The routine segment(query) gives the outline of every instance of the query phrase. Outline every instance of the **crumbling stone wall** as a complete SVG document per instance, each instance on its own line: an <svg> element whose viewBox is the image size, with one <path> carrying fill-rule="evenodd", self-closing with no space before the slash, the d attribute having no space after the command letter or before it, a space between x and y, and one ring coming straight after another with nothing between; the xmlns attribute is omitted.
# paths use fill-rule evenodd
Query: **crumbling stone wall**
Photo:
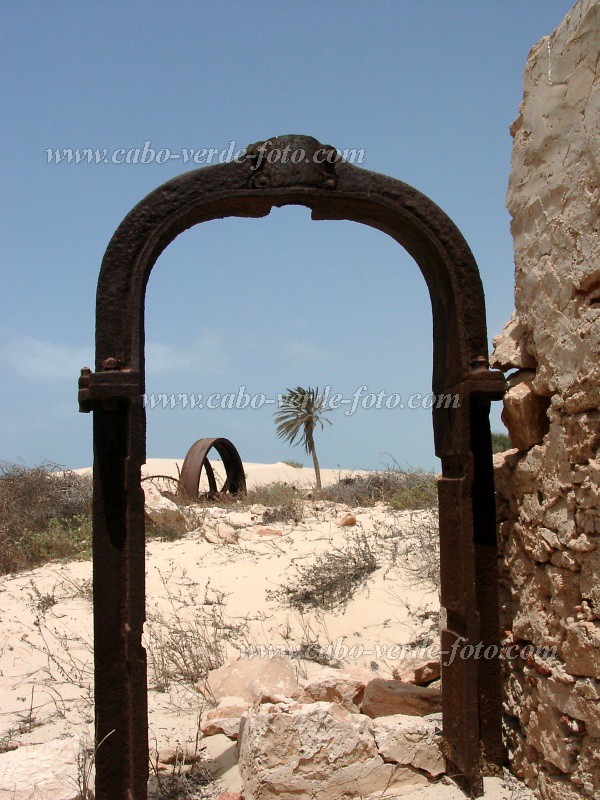
<svg viewBox="0 0 600 800"><path fill-rule="evenodd" d="M512 218L516 271L515 312L495 344L492 362L510 374L503 415L515 449L495 457L500 547L501 614L506 643L556 648L556 656L546 660L532 655L505 661L505 734L512 769L546 800L568 800L600 796L600 461L597 456L600 439L600 105L598 70L600 42L600 0L580 0L554 33L541 41L530 51L525 70L523 103L511 130L514 139L507 205Z"/></svg>

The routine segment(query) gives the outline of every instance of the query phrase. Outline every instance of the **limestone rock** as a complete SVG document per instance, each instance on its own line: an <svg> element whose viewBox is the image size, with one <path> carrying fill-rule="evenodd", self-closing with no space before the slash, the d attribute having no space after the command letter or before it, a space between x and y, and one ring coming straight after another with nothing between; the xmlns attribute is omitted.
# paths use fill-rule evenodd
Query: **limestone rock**
<svg viewBox="0 0 600 800"><path fill-rule="evenodd" d="M576 719L583 721L589 734L600 739L600 700L596 695L595 691L590 692L586 679L582 679L568 685L552 677L545 681L540 681L538 685L540 701L550 706L556 707L564 714Z"/></svg>
<svg viewBox="0 0 600 800"><path fill-rule="evenodd" d="M600 622L583 621L569 625L567 633L567 639L563 647L563 653L568 671L574 675L590 676L600 681Z"/></svg>
<svg viewBox="0 0 600 800"><path fill-rule="evenodd" d="M538 783L539 796L544 800L582 800L581 794L578 787L574 786L569 780L554 774L550 774L541 770L539 777L539 785Z"/></svg>
<svg viewBox="0 0 600 800"><path fill-rule="evenodd" d="M423 659L408 659L404 660L393 669L393 675L394 679L419 686L427 685L440 678L441 674L441 663L439 659Z"/></svg>
<svg viewBox="0 0 600 800"><path fill-rule="evenodd" d="M289 659L276 656L265 660L258 655L251 658L241 658L209 672L206 683L208 694L217 701L221 701L224 697L238 697L249 703L253 703L261 699L265 695L276 695L286 697L294 697L298 695L299 689L293 665Z"/></svg>
<svg viewBox="0 0 600 800"><path fill-rule="evenodd" d="M358 712L366 684L370 678L360 677L344 670L323 667L304 685L301 701L309 703L319 701L334 702L352 712Z"/></svg>
<svg viewBox="0 0 600 800"><path fill-rule="evenodd" d="M16 750L0 754L0 798L10 800L60 800L74 795L77 776L77 757L79 750L79 741L73 737L65 739L56 739L42 744L21 746Z"/></svg>
<svg viewBox="0 0 600 800"><path fill-rule="evenodd" d="M572 397L581 408L597 407L600 381L600 327L594 324L594 289L599 279L600 241L597 231L597 207L600 197L597 132L600 113L597 66L597 43L600 26L597 0L580 0L556 31L531 50L525 71L523 100L519 121L514 127L512 166L507 199L514 242L516 277L515 299L518 319L531 335L531 347L537 358L536 388L539 393Z"/></svg>
<svg viewBox="0 0 600 800"><path fill-rule="evenodd" d="M580 589L582 597L588 600L596 616L600 619L600 544L595 550L584 557L581 564Z"/></svg>
<svg viewBox="0 0 600 800"><path fill-rule="evenodd" d="M207 521L204 525L202 532L205 539L211 543L218 544L222 542L226 544L235 544L238 540L238 532L233 526L223 519L215 518Z"/></svg>
<svg viewBox="0 0 600 800"><path fill-rule="evenodd" d="M256 526L251 529L254 534L261 536L280 536L284 533L281 529L277 529L269 527L261 526Z"/></svg>
<svg viewBox="0 0 600 800"><path fill-rule="evenodd" d="M235 740L238 736L239 726L241 717L247 710L250 703L239 697L224 697L220 701L216 708L211 709L203 714L201 722L201 731L204 736L210 736L220 734L224 734L229 738Z"/></svg>
<svg viewBox="0 0 600 800"><path fill-rule="evenodd" d="M249 800L311 800L316 797L320 800L340 800L349 795L357 797L394 787L396 777L407 777L406 771L402 772L393 764L385 763L378 751L371 729L372 721L363 715L351 713L334 703L316 702L311 704L263 705L251 708L244 719L240 748L239 766L244 785L244 796ZM413 782L425 784L427 780L417 773L408 773Z"/></svg>
<svg viewBox="0 0 600 800"><path fill-rule="evenodd" d="M441 711L441 689L417 686L397 680L374 679L366 685L361 706L362 712L373 718L400 714L418 716L423 716Z"/></svg>
<svg viewBox="0 0 600 800"><path fill-rule="evenodd" d="M532 48L525 68L523 102L511 132L514 138L510 181L507 196L515 254L515 313L494 345L493 365L521 371L510 377L503 418L519 451L516 464L506 458L496 471L500 554L500 607L502 628L513 637L540 646L556 646L556 656L547 660L542 671L517 659L506 663L509 677L505 693L505 708L513 722L508 726L507 745L513 768L546 800L578 800L596 794L600 780L592 752L600 730L600 613L598 536L600 527L598 450L600 446L600 310L600 238L597 225L600 200L600 82L597 59L600 36L600 0L579 0L555 31Z"/></svg>
<svg viewBox="0 0 600 800"><path fill-rule="evenodd" d="M572 775L572 780L574 784L580 787L584 795L591 798L598 797L597 793L600 787L600 739L586 736L583 742L578 758L576 767Z"/></svg>
<svg viewBox="0 0 600 800"><path fill-rule="evenodd" d="M569 731L565 724L561 722L559 711L547 706L541 706L531 713L528 723L528 740L544 757L548 761L564 773L570 773L575 765L575 755L574 748L570 746Z"/></svg>
<svg viewBox="0 0 600 800"><path fill-rule="evenodd" d="M531 372L519 373L518 379L513 381L504 397L504 406L502 414L502 420L509 432L511 443L519 450L526 450L535 445L541 443L549 428L547 413L550 398L541 396L534 391L533 384L535 373Z"/></svg>
<svg viewBox="0 0 600 800"><path fill-rule="evenodd" d="M440 715L419 718L403 715L394 715L374 720L372 728L379 752L385 760L402 765L414 767L426 772L435 779L445 772L445 764L441 748L442 738L442 720Z"/></svg>
<svg viewBox="0 0 600 800"><path fill-rule="evenodd" d="M536 359L528 350L531 346L531 335L514 311L512 316L506 324L502 333L493 339L494 350L490 362L491 366L505 371L516 369L535 369L537 365Z"/></svg>
<svg viewBox="0 0 600 800"><path fill-rule="evenodd" d="M145 514L158 528L168 528L183 532L187 527L187 519L178 505L171 500L163 496L156 486L150 481L143 481L143 486L145 498Z"/></svg>

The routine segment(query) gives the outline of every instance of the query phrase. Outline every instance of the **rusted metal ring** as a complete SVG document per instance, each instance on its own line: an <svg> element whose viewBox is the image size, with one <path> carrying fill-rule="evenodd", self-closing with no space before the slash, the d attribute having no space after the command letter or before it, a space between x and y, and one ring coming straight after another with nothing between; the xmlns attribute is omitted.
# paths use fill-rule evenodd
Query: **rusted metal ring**
<svg viewBox="0 0 600 800"><path fill-rule="evenodd" d="M209 497L226 492L234 495L246 493L246 483L242 460L236 448L230 440L223 438L203 438L196 441L189 450L184 461L180 476L178 493L183 496L197 498L199 491L199 487L202 470L204 467L209 484ZM213 447L221 457L226 473L226 480L220 490L218 489L214 472L208 458L208 453Z"/></svg>

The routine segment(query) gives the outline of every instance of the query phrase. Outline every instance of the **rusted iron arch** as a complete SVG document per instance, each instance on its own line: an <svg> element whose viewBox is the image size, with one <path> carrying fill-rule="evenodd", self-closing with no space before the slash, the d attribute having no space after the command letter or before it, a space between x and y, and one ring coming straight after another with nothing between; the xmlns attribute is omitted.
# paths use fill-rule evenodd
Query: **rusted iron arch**
<svg viewBox="0 0 600 800"><path fill-rule="evenodd" d="M103 261L98 284L97 307L96 369L101 370L106 359L115 359L119 366L143 372L143 302L145 289L152 267L164 249L178 234L200 222L231 216L261 217L267 215L272 207L294 204L309 206L314 219L342 219L360 222L384 231L398 241L414 258L424 275L432 300L434 323L434 390L456 382L469 372L471 364L487 365L487 340L484 297L478 270L470 249L456 226L433 201L403 182L344 163L336 165L335 188L324 188L322 178L309 170L305 177L301 171L289 181L272 170L274 177L257 187L251 160L211 166L190 172L171 180L151 193L126 216L110 242ZM298 137L301 146L308 149L305 137Z"/></svg>
<svg viewBox="0 0 600 800"><path fill-rule="evenodd" d="M311 158L322 146L311 137L280 137L265 145L267 153L303 148L308 157L298 164L267 158L257 167L255 146L247 159L192 171L159 187L132 210L117 229L103 259L97 291L96 371L84 370L80 379L79 408L94 411L94 632L96 735L102 743L96 754L96 800L146 800L148 763L147 667L142 638L145 609L144 495L141 486L141 466L145 462L144 297L146 284L157 257L178 234L197 223L230 216L262 217L273 207L294 204L309 206L315 219L346 219L370 225L392 236L414 257L426 280L432 302L434 351L433 392L458 395L460 404L433 408L435 450L441 461L443 475L439 482L441 602L447 620L441 635L443 651L461 644L499 647L496 528L489 414L490 401L503 396L504 376L488 367L484 296L476 263L458 228L431 200L403 182L344 163L324 165ZM444 748L449 770L474 797L483 792L482 771L492 775L502 764L500 660L455 658L442 666Z"/></svg>
<svg viewBox="0 0 600 800"><path fill-rule="evenodd" d="M246 493L246 483L242 460L237 450L231 441L225 438L203 438L196 441L189 450L184 460L179 481L179 493L192 498L198 497L201 474L204 467L209 484L209 494L214 495L225 492L235 495ZM226 481L219 491L213 469L208 459L208 453L213 447L221 457L226 474Z"/></svg>

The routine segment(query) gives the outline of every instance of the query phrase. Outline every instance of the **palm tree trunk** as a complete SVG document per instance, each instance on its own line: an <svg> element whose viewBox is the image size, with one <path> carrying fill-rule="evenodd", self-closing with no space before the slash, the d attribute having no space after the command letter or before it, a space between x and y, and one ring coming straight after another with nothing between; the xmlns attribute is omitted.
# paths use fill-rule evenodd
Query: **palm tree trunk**
<svg viewBox="0 0 600 800"><path fill-rule="evenodd" d="M316 488L319 492L322 488L320 470L319 463L317 458L315 446L313 438L311 433L307 438L309 447L309 451L312 457L313 461L314 468L316 480Z"/></svg>

